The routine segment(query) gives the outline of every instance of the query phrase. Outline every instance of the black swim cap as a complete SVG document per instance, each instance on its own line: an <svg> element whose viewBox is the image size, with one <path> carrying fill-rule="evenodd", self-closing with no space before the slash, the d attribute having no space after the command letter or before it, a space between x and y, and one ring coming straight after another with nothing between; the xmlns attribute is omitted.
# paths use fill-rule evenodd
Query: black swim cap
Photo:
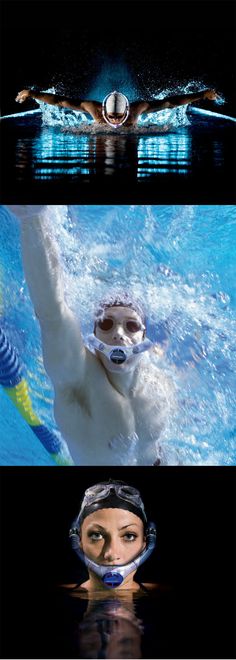
<svg viewBox="0 0 236 660"><path fill-rule="evenodd" d="M89 506L84 508L81 514L80 519L80 525L87 516L96 511L101 509L110 508L127 510L133 513L141 519L144 525L147 524L142 511L134 506L128 501L122 500L115 495L113 495L102 501L101 502L97 502Z"/></svg>
<svg viewBox="0 0 236 660"><path fill-rule="evenodd" d="M86 517L97 510L107 508L116 508L130 511L139 517L146 526L147 519L143 503L138 490L121 481L111 480L107 482L101 482L90 488L85 491L85 495L82 502L79 517L79 523L81 524Z"/></svg>

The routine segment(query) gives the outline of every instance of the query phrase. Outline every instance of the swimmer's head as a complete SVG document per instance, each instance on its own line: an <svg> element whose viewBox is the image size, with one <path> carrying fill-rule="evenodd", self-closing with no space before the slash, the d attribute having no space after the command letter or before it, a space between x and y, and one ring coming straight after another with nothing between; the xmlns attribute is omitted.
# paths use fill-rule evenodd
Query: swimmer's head
<svg viewBox="0 0 236 660"><path fill-rule="evenodd" d="M120 92L114 91L106 96L102 104L102 110L103 116L106 122L114 127L120 126L125 123L129 115L129 102L126 96Z"/></svg>
<svg viewBox="0 0 236 660"><path fill-rule="evenodd" d="M113 308L117 308L121 307L129 313L131 309L134 313L132 316L137 318L142 326L143 327L142 332L142 339L144 339L146 332L146 317L141 303L137 300L132 297L127 292L121 293L116 293L105 298L101 301L95 313L94 334L96 335L97 326L102 324L100 322L106 317Z"/></svg>
<svg viewBox="0 0 236 660"><path fill-rule="evenodd" d="M135 488L123 482L110 479L109 481L98 483L86 490L81 505L80 511L70 531L70 536L73 548L88 568L90 579L95 574L104 588L119 588L122 583L127 582L129 587L137 568L148 558L155 546L156 538L156 531L154 523L148 523L143 503L139 491Z"/></svg>
<svg viewBox="0 0 236 660"><path fill-rule="evenodd" d="M146 331L146 324L144 312L138 302L131 300L125 293L124 296L117 296L106 301L101 302L95 316L94 335L102 342L108 346L125 347L129 348L142 343L145 337ZM108 359L105 354L97 354L97 356L102 362L104 367L110 371L117 373L121 373L133 370L137 365L141 357L141 353L134 354L129 360L116 364Z"/></svg>
<svg viewBox="0 0 236 660"><path fill-rule="evenodd" d="M90 487L85 491L78 517L74 524L78 531L80 542L80 547L86 556L100 564L125 564L131 560L145 548L145 536L147 524L147 519L142 499L138 490L124 482L110 479L109 481L100 482ZM112 547L110 547L112 536L113 540Z"/></svg>

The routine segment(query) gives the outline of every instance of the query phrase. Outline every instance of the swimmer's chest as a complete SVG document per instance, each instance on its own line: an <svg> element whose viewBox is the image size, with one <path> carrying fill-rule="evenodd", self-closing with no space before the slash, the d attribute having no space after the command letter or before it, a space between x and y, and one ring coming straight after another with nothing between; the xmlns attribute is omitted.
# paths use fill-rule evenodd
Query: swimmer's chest
<svg viewBox="0 0 236 660"><path fill-rule="evenodd" d="M83 433L87 436L94 436L100 429L109 439L118 433L125 435L136 432L140 436L154 433L160 430L160 420L163 414L163 402L151 386L146 386L138 393L129 396L123 395L118 392L109 384L105 382L87 393L83 393L75 388L69 388L57 394L55 402L55 415L59 424L63 426L66 431L73 435Z"/></svg>

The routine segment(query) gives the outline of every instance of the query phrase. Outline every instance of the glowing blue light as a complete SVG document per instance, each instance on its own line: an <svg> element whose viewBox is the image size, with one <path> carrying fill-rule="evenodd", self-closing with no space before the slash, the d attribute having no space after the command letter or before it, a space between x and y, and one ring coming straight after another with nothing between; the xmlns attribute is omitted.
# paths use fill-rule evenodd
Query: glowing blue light
<svg viewBox="0 0 236 660"><path fill-rule="evenodd" d="M1 119L12 118L16 118L28 115L37 114L41 114L41 110L39 109L35 109L37 110L31 110L26 112L22 112L14 114L7 115L0 118Z"/></svg>
<svg viewBox="0 0 236 660"><path fill-rule="evenodd" d="M219 113L212 112L212 111L195 108L192 108L191 111L192 113L197 114L202 114L208 116L221 118L226 120L226 119L231 121L236 122L236 118Z"/></svg>
<svg viewBox="0 0 236 660"><path fill-rule="evenodd" d="M89 175L91 171L91 166L95 161L95 145L91 141L87 135L80 136L74 146L74 135L69 133L55 134L43 129L39 138L35 139L33 151L34 163L35 179L49 179L53 177L59 178L65 175L65 166L67 175L75 176L82 175ZM69 159L65 161L65 153L70 153Z"/></svg>
<svg viewBox="0 0 236 660"><path fill-rule="evenodd" d="M187 167L190 166L191 143L191 139L189 135L168 134L164 136L155 136L140 138L138 148L138 163L137 174L138 178L157 173L173 173L186 174L188 171ZM148 163L149 167L145 167Z"/></svg>

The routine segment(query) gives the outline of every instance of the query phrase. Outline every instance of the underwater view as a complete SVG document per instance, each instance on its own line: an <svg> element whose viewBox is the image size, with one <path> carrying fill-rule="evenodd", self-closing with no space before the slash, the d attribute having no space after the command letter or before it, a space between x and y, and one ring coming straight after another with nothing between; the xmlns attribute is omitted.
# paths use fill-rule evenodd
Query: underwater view
<svg viewBox="0 0 236 660"><path fill-rule="evenodd" d="M60 252L65 281L66 299L70 308L80 321L84 342L93 330L94 313L99 301L113 291L128 292L129 296L142 301L147 319L147 336L154 344L151 350L142 355L143 376L151 391L152 411L161 391L166 402L165 420L158 440L163 452L163 465L235 465L236 459L235 441L236 435L235 339L236 319L235 277L236 263L236 206L70 206L47 207ZM29 391L31 405L36 416L32 423L47 429L55 439L55 447L49 453L40 433L36 437L23 410L9 394L2 366L0 464L5 465L54 465L54 450L62 453L71 463L65 438L61 437L53 416L53 389L43 364L40 331L23 273L20 244L19 221L2 206L0 218L2 227L0 248L1 286L1 329L4 337L16 351ZM122 437L114 438L114 465L151 465L142 449L143 439L134 434L129 438ZM159 393L152 386L152 369L154 365L159 372ZM158 443L153 433L153 447ZM85 461L81 448L81 465Z"/></svg>

